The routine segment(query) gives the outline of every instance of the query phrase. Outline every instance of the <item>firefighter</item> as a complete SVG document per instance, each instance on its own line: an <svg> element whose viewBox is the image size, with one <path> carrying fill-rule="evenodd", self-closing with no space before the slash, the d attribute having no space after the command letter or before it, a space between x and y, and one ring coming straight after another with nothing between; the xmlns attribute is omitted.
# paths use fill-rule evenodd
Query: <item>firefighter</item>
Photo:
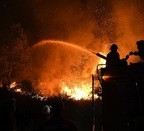
<svg viewBox="0 0 144 131"><path fill-rule="evenodd" d="M115 67L119 65L120 63L120 56L118 52L117 53L118 48L117 44L112 44L110 47L110 51L107 55L106 62L106 66L109 67Z"/></svg>
<svg viewBox="0 0 144 131"><path fill-rule="evenodd" d="M52 105L52 109L50 110L52 110L51 115L47 121L46 121L41 125L40 126L37 130L38 131L62 131L60 130L65 131L78 131L78 127L76 123L70 119L65 117L64 115L63 117L63 112L65 108L64 107L64 103L62 101L58 100L56 101L54 101Z"/></svg>
<svg viewBox="0 0 144 131"><path fill-rule="evenodd" d="M129 57L129 55L126 55L126 57L121 59L120 60L120 56L117 50L118 50L118 48L117 44L112 44L110 47L110 51L107 55L106 62L106 67L113 67L111 68L120 67L127 67L127 60Z"/></svg>
<svg viewBox="0 0 144 131"><path fill-rule="evenodd" d="M144 40L140 40L136 42L137 47L138 51L134 52L131 52L128 54L133 55L138 55L141 59L142 60L144 61Z"/></svg>

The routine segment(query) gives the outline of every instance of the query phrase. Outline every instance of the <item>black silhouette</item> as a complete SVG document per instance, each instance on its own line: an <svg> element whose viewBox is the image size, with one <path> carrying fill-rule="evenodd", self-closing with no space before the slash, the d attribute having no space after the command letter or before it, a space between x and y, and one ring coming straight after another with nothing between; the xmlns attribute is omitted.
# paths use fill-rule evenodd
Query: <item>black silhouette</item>
<svg viewBox="0 0 144 131"><path fill-rule="evenodd" d="M6 102L0 105L0 131L16 131L17 127L16 120L14 115L15 109L15 99L13 99L8 102Z"/></svg>
<svg viewBox="0 0 144 131"><path fill-rule="evenodd" d="M76 123L73 121L67 118L62 115L64 113L62 113L64 110L64 105L62 101L55 101L52 105L52 113L48 120L42 124L38 129L38 131L78 131L78 127Z"/></svg>
<svg viewBox="0 0 144 131"><path fill-rule="evenodd" d="M42 108L42 109L38 115L38 116L35 117L30 123L29 127L27 127L31 130L32 130L36 131L39 130L40 126L44 124L42 123L44 123L49 119L50 115L50 109L51 111L50 106L46 105L43 107Z"/></svg>
<svg viewBox="0 0 144 131"><path fill-rule="evenodd" d="M112 44L110 47L110 51L111 50L107 55L106 64L107 67L117 67L120 63L120 56L118 52L117 53L118 46L116 44Z"/></svg>
<svg viewBox="0 0 144 131"><path fill-rule="evenodd" d="M136 42L138 51L128 53L130 54L128 55L138 55L143 61L144 59L144 40L141 40Z"/></svg>
<svg viewBox="0 0 144 131"><path fill-rule="evenodd" d="M106 60L106 67L113 67L111 68L118 67L126 67L127 65L127 60L129 57L129 56L128 54L125 58L121 59L120 60L120 56L118 52L117 53L118 47L116 44L112 44L110 47L110 51L111 50L107 55Z"/></svg>

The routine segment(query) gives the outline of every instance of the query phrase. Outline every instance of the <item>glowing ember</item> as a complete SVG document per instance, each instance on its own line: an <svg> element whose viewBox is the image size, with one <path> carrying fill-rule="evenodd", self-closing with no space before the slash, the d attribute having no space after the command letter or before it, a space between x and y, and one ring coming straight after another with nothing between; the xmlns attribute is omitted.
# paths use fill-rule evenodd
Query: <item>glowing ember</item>
<svg viewBox="0 0 144 131"><path fill-rule="evenodd" d="M17 84L16 82L12 82L10 85L10 89L14 88L18 85Z"/></svg>
<svg viewBox="0 0 144 131"><path fill-rule="evenodd" d="M16 92L22 93L22 91L19 87L19 89L15 89Z"/></svg>

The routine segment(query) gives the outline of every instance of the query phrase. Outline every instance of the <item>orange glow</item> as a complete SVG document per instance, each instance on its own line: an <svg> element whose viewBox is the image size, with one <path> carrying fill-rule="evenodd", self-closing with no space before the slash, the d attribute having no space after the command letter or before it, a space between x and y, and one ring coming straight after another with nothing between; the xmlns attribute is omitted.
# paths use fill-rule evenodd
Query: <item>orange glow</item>
<svg viewBox="0 0 144 131"><path fill-rule="evenodd" d="M89 100L92 98L92 94L91 94L92 92L92 88L91 90L92 84L90 83L85 83L80 86L77 85L72 88L69 88L65 83L64 81L62 84L62 88L61 93L65 94L76 100L82 100L80 99ZM101 64L106 64L106 60L105 60L101 58L100 58L98 63ZM98 97L98 96L96 93L94 97L95 97L96 100ZM107 66L103 65L101 67L105 68ZM101 53L101 54L105 56L105 54Z"/></svg>
<svg viewBox="0 0 144 131"><path fill-rule="evenodd" d="M18 85L17 82L12 82L10 85L10 89L14 90L15 92L22 93L22 92L21 88L17 88Z"/></svg>
<svg viewBox="0 0 144 131"><path fill-rule="evenodd" d="M10 89L14 88L18 85L16 84L18 83L14 82L10 84Z"/></svg>
<svg viewBox="0 0 144 131"><path fill-rule="evenodd" d="M107 62L102 58L98 57L95 53L99 53L105 56L109 51L109 45L115 42L118 46L118 52L120 53L120 57L123 58L131 51L136 51L136 46L135 42L140 39L143 39L144 33L143 29L144 24L143 19L144 17L142 12L137 7L137 2L113 1L107 2L102 0L98 2L99 1L87 1L83 2L82 1L72 2L70 5L66 3L62 4L58 4L57 3L58 7L52 6L49 8L45 8L41 5L37 11L34 16L36 16L36 21L39 26L40 31L39 40L43 38L47 39L52 38L56 40L43 40L37 43L32 43L29 45L33 45L30 49L30 54L32 54L30 64L33 63L30 71L22 70L22 79L25 78L31 81L35 84L34 87L38 92L44 96L49 96L56 95L62 93L66 94L72 98L77 100L84 99L91 99L91 85L92 87L91 78L91 74L96 74L98 64L104 64ZM15 82L10 85L13 90L17 86ZM64 5L69 8L68 12L64 12L66 8L60 8ZM108 79L110 76L104 76L104 79ZM128 59L131 61L136 60L132 56L132 60ZM99 68L106 68L103 65ZM82 2L82 7L78 5ZM20 74L17 79L20 80ZM68 40L66 42L60 40ZM80 20L84 21L81 24ZM52 9L52 15L50 9ZM33 39L32 41L38 41ZM57 38L60 38L58 41Z"/></svg>
<svg viewBox="0 0 144 131"><path fill-rule="evenodd" d="M36 82L35 88L39 91L39 93L47 97L59 94L64 94L73 99L77 100L84 99L84 100L91 99L92 95L92 80L91 75L96 73L97 64L105 64L105 60L96 56L95 52L97 53L97 51L90 51L92 50L90 49L86 49L85 47L81 47L74 44L61 41L51 40L44 40L40 42L33 46L32 50L33 68L33 73L35 73L31 75L35 77L33 78L38 78ZM103 55L107 50L107 48L108 47L104 46L101 54ZM97 86L99 82L100 81L97 81ZM97 98L97 95L94 96Z"/></svg>
<svg viewBox="0 0 144 131"><path fill-rule="evenodd" d="M107 80L111 78L111 76L103 76L102 78L105 80Z"/></svg>
<svg viewBox="0 0 144 131"><path fill-rule="evenodd" d="M92 93L91 95L92 90L91 87L91 83L84 84L80 87L73 87L71 90L67 85L66 87L65 83L62 83L62 87L63 85L61 93L64 94L65 94L76 100L82 100L80 99L86 100L90 100L92 97ZM95 97L96 100L98 97L98 96L96 93L94 97Z"/></svg>
<svg viewBox="0 0 144 131"><path fill-rule="evenodd" d="M39 92L37 93L43 97L49 97L61 94L67 95L68 97L73 99L76 100L88 100L92 99L92 80L91 75L96 73L97 64L105 64L106 60L96 56L97 55L93 53L87 49L77 46L73 44L60 41L48 40L44 40L37 44L32 48L33 60L33 69L32 80L34 80L34 78L38 78L35 82L34 88ZM18 83L14 82L9 86L15 90L15 91L20 93L24 93L22 89L16 88ZM104 50L108 48L104 48L103 51L99 53L105 56L107 50ZM95 88L99 87L99 81L97 80L95 87ZM97 94L94 95L95 99L98 98Z"/></svg>
<svg viewBox="0 0 144 131"><path fill-rule="evenodd" d="M85 99L83 100L90 99L91 99L91 84L89 83L81 85L81 87L78 87L76 86L71 89L66 85L65 85L64 81L62 84L62 88L61 93L65 94L76 100Z"/></svg>
<svg viewBox="0 0 144 131"><path fill-rule="evenodd" d="M106 60L102 58L100 58L98 62L100 64L106 64ZM107 53L104 53L100 52L100 54L103 54L101 55L106 56L105 54ZM105 68L107 66L105 65L101 66L101 67ZM106 52L105 50L104 52Z"/></svg>
<svg viewBox="0 0 144 131"><path fill-rule="evenodd" d="M21 93L22 93L22 91L19 87L19 89L17 89L14 91Z"/></svg>

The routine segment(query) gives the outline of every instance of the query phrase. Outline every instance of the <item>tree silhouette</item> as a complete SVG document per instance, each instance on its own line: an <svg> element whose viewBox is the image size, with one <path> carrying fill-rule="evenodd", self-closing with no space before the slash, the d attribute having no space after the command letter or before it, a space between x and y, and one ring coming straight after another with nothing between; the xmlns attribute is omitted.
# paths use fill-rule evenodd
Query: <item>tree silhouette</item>
<svg viewBox="0 0 144 131"><path fill-rule="evenodd" d="M9 39L9 43L8 46L4 46L1 48L1 52L2 54L0 58L0 68L1 72L0 77L1 75L1 81L8 84L11 80L22 79L25 77L24 72L26 72L31 69L31 61L30 48L27 43L27 38L20 24L16 24L12 26L11 31L11 35Z"/></svg>

